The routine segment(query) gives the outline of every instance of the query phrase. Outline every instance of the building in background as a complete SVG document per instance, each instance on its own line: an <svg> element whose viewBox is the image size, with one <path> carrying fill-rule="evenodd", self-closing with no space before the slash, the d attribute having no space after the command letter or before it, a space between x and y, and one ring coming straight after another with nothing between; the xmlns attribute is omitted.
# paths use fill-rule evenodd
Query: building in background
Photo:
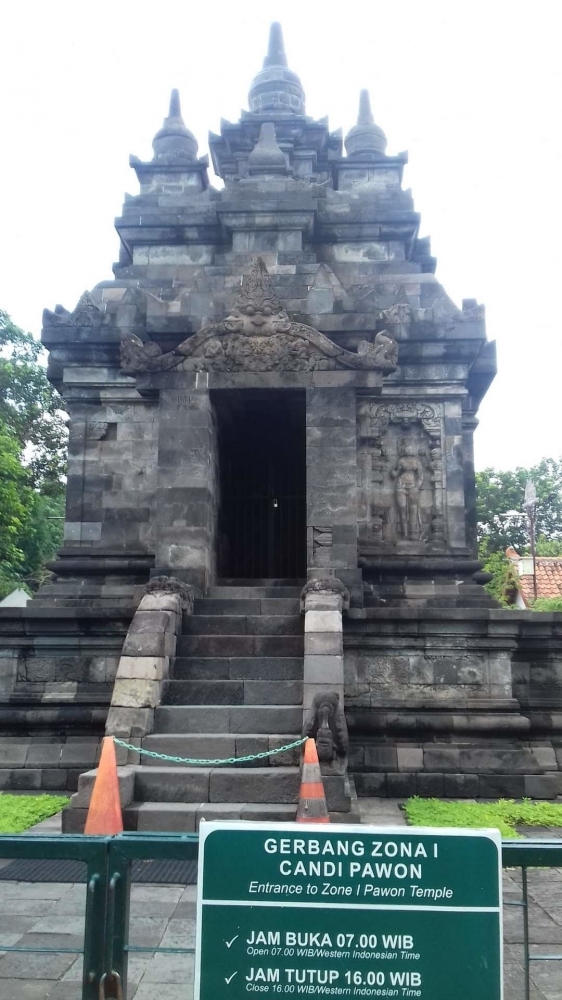
<svg viewBox="0 0 562 1000"><path fill-rule="evenodd" d="M536 573L537 599L562 598L562 557L552 557L536 556L534 562L536 567L533 567L533 558L528 555L520 556L514 548L510 547L505 552L515 571L515 580L518 586L513 593L513 605L523 609L532 607L534 599L533 573Z"/></svg>

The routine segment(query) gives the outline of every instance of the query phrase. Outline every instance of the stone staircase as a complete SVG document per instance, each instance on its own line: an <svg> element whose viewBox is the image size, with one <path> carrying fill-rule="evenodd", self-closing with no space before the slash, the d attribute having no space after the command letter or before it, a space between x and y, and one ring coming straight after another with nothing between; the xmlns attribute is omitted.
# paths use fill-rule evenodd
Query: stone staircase
<svg viewBox="0 0 562 1000"><path fill-rule="evenodd" d="M145 748L170 755L195 758L241 757L280 747L299 738L302 730L303 664L303 620L299 611L300 581L226 581L210 589L206 597L195 602L194 614L187 619L163 694L162 703L155 711L154 731L142 741ZM134 801L125 810L125 827L142 831L196 831L201 818L222 819L292 820L295 816L300 780L298 748L276 756L230 766L210 767L169 764L143 755L134 777Z"/></svg>

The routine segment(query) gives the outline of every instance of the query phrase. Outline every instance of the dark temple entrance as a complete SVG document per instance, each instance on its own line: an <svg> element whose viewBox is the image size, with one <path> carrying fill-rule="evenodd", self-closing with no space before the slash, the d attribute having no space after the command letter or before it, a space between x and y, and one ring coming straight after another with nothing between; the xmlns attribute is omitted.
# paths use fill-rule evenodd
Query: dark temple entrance
<svg viewBox="0 0 562 1000"><path fill-rule="evenodd" d="M215 392L214 399L218 424L220 491L218 574L224 578L300 578L306 576L306 406L304 391L273 390L264 391L239 390Z"/></svg>

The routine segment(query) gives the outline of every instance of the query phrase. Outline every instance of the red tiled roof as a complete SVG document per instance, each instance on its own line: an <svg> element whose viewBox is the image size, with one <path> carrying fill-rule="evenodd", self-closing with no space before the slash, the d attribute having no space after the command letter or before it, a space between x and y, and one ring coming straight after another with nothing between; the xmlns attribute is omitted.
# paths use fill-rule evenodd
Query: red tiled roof
<svg viewBox="0 0 562 1000"><path fill-rule="evenodd" d="M536 557L537 596L541 598L562 597L562 557ZM521 592L525 605L529 606L534 599L533 580L532 573L519 576Z"/></svg>

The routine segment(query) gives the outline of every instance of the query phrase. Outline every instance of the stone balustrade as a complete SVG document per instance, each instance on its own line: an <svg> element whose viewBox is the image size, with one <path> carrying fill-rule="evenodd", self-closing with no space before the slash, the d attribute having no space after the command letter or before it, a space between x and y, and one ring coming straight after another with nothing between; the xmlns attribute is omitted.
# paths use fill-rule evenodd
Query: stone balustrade
<svg viewBox="0 0 562 1000"><path fill-rule="evenodd" d="M155 577L149 584L130 625L119 662L106 724L106 735L117 737L129 743L140 746L142 738L152 731L155 707L160 703L164 681L168 679L170 663L176 652L177 638L181 634L183 617L193 611L193 589L172 577ZM140 754L116 746L118 764L139 764Z"/></svg>

